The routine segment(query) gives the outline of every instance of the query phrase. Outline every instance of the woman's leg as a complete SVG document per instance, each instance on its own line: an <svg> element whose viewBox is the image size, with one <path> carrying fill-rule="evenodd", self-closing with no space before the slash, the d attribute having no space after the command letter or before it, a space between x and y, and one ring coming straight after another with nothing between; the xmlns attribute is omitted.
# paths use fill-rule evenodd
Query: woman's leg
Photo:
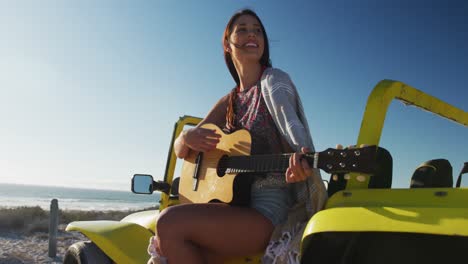
<svg viewBox="0 0 468 264"><path fill-rule="evenodd" d="M235 207L219 203L210 203L208 204L186 204L169 207L162 212L158 220L157 227L157 233L160 240L160 246L163 256L168 258L169 264L190 263L207 263L207 255L211 260L216 259L247 255L258 253L265 249L270 238L273 228L272 222L252 208L244 207Z"/></svg>

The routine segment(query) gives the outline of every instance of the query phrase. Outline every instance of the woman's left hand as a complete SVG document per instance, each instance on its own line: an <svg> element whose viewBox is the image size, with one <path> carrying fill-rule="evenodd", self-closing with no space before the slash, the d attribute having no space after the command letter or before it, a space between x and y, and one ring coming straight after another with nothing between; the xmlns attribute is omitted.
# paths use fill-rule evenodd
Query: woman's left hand
<svg viewBox="0 0 468 264"><path fill-rule="evenodd" d="M304 147L300 149L303 152L298 152L293 154L290 158L289 162L289 166L287 169L285 174L287 183L291 183L298 182L306 180L306 178L312 176L313 172L312 168L310 167L308 163L303 157L304 154L310 152L309 148Z"/></svg>

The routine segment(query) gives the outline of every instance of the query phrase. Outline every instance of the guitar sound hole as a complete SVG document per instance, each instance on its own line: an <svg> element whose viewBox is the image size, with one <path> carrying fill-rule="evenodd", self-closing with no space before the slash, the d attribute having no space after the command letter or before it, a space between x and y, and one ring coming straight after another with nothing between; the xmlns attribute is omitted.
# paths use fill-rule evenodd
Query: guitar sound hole
<svg viewBox="0 0 468 264"><path fill-rule="evenodd" d="M228 157L229 156L225 155L223 156L222 156L218 163L217 170L217 174L219 177L223 177L226 173L228 166Z"/></svg>

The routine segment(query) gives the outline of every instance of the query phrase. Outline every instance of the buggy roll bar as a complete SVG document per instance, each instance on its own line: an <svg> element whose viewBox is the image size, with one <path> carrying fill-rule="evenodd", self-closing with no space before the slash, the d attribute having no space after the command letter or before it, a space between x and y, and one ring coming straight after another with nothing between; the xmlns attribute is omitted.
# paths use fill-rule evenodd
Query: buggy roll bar
<svg viewBox="0 0 468 264"><path fill-rule="evenodd" d="M453 106L439 99L401 82L392 80L381 80L374 88L368 98L357 142L358 146L362 144L373 145L378 145L386 115L389 105L393 99L397 99L408 105L412 105L453 121L462 125L468 128L468 112ZM346 189L358 189L367 188L370 177L365 177L364 180L358 181L356 177L360 174L355 173L351 173L347 184Z"/></svg>
<svg viewBox="0 0 468 264"><path fill-rule="evenodd" d="M202 118L187 115L183 115L185 116L180 117L178 121L175 124L171 140L167 158L166 167L164 175L164 182L172 184L175 170L175 167L177 159L174 152L173 148L173 144L175 140L179 135L182 131L185 125L190 125L194 126L198 124L202 119ZM161 193L160 208L158 209L162 210L169 205L169 195L163 192Z"/></svg>

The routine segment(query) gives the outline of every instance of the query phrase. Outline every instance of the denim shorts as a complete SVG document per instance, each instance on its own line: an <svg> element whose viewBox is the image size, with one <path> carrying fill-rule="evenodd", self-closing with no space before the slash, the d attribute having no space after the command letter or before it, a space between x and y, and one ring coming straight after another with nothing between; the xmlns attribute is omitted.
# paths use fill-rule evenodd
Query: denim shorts
<svg viewBox="0 0 468 264"><path fill-rule="evenodd" d="M250 207L255 209L270 220L274 226L283 223L287 218L288 212L292 204L292 200L289 189L286 185L285 187L279 187L265 188L259 189L253 188L251 192L251 198Z"/></svg>

